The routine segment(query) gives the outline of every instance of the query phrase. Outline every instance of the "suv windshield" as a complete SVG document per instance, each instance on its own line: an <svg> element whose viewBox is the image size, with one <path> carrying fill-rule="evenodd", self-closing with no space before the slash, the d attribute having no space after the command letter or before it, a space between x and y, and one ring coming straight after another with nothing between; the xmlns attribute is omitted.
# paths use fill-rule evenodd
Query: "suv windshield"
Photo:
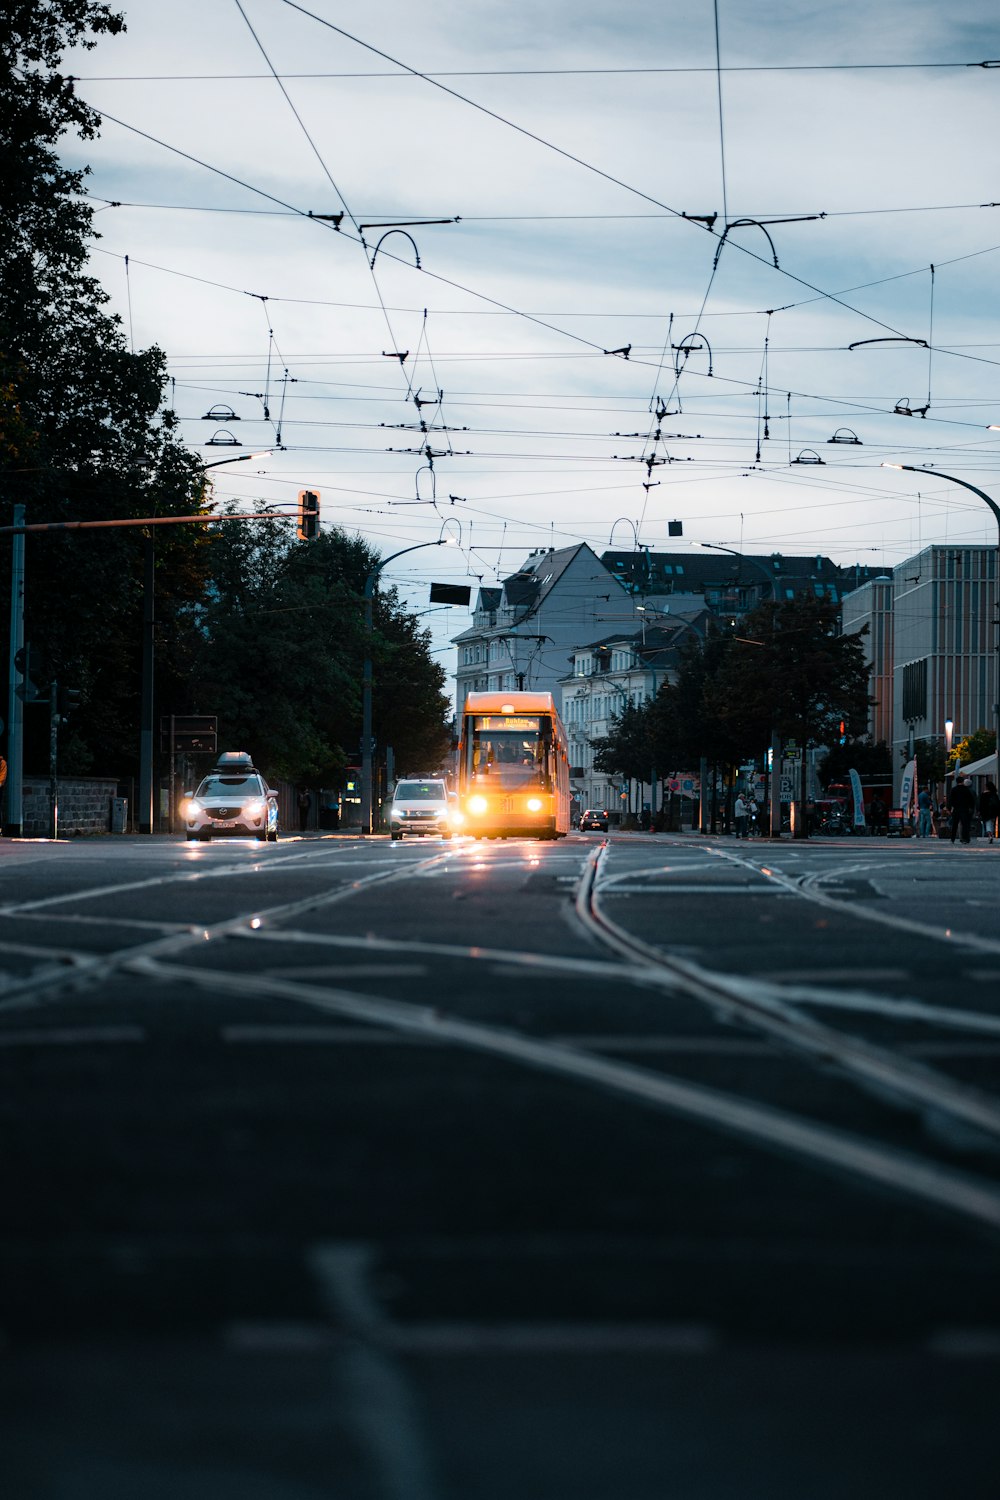
<svg viewBox="0 0 1000 1500"><path fill-rule="evenodd" d="M201 784L197 793L198 797L224 796L229 797L244 795L263 795L264 789L260 778L255 775L243 775L221 776L208 776Z"/></svg>
<svg viewBox="0 0 1000 1500"><path fill-rule="evenodd" d="M408 781L398 783L394 793L394 801L446 801L446 791L443 783L432 781L424 782Z"/></svg>

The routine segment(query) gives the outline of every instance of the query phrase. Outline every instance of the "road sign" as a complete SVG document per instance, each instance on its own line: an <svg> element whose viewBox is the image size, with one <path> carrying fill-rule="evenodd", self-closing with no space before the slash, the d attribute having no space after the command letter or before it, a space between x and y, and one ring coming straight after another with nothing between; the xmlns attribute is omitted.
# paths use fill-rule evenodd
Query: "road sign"
<svg viewBox="0 0 1000 1500"><path fill-rule="evenodd" d="M217 749L217 716L178 716L162 716L160 722L161 751L169 754L172 748L175 753L215 753Z"/></svg>

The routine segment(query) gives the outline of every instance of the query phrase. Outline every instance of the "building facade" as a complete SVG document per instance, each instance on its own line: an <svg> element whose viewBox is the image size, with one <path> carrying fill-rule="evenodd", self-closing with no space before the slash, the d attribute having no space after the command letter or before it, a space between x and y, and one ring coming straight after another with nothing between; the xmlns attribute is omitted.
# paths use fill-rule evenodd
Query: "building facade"
<svg viewBox="0 0 1000 1500"><path fill-rule="evenodd" d="M891 590L881 585L861 589L844 601L844 629L856 632L868 624L873 690L880 697L879 713L887 699L891 704L891 725L883 736L893 749L894 797L898 798L903 768L910 745L922 739L945 741L945 723L951 721L955 741L981 728L995 728L998 685L996 638L998 602L996 548L984 546L931 546L892 570ZM878 649L881 643L891 660L891 691Z"/></svg>

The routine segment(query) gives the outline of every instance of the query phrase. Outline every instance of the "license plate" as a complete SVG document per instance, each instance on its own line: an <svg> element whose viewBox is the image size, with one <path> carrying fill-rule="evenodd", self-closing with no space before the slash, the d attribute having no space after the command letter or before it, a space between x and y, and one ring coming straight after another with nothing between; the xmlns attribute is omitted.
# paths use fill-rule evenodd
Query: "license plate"
<svg viewBox="0 0 1000 1500"><path fill-rule="evenodd" d="M231 829L236 827L236 820L217 820L214 825L216 828Z"/></svg>

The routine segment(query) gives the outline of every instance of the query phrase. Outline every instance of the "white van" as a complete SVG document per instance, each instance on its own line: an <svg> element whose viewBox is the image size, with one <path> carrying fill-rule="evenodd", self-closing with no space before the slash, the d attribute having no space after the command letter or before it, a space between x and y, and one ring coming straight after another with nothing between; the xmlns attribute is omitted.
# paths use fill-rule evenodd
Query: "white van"
<svg viewBox="0 0 1000 1500"><path fill-rule="evenodd" d="M439 835L445 838L452 838L454 816L445 781L438 778L406 778L397 783L389 810L389 825L392 840L402 839L406 835Z"/></svg>

